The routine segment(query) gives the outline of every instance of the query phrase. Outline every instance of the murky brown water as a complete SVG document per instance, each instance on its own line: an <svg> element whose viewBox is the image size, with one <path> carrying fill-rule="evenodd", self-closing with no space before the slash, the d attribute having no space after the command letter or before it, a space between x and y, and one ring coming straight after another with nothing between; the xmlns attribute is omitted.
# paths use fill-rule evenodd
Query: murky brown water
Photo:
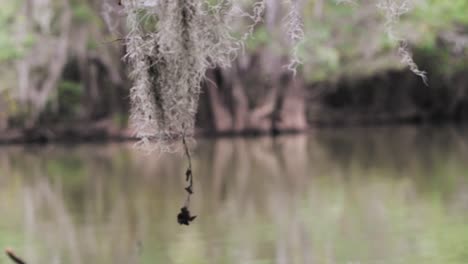
<svg viewBox="0 0 468 264"><path fill-rule="evenodd" d="M185 198L184 187L185 158L177 156L145 156L126 144L63 146L0 147L0 248L11 246L30 263L91 263L215 263L354 263L468 263L468 132L453 128L424 129L408 128L370 128L319 131L307 136L245 139L200 140L194 156L195 194L192 198L191 211L199 216L190 226L180 226L175 219ZM5 256L0 256L0 263L10 263Z"/></svg>

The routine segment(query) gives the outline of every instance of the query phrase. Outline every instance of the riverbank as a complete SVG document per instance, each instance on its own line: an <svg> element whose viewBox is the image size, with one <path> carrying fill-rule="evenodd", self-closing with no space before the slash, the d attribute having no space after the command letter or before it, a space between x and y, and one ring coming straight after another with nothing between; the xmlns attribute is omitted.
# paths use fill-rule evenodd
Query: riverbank
<svg viewBox="0 0 468 264"><path fill-rule="evenodd" d="M455 73L448 77L442 77L429 69L430 86L426 87L419 78L406 69L384 71L370 76L358 77L346 76L334 81L327 81L311 84L304 84L300 87L292 89L297 93L292 93L282 99L302 106L294 111L278 111L278 109L285 109L285 105L277 105L266 110L262 105L248 111L239 108L239 105L225 103L224 107L230 106L230 109L213 108L210 91L205 87L207 91L201 95L196 134L203 137L247 136L270 135L305 132L315 128L359 126L372 126L414 124L436 124L445 123L462 124L468 122L468 74L466 70ZM40 124L28 129L6 129L0 132L0 144L40 143L55 142L95 142L136 140L132 131L121 119L109 117L97 121L81 120L51 123L47 125ZM264 112L258 116L258 108ZM221 112L225 114L222 118L218 116ZM230 89L220 85L220 89ZM218 122L225 122L222 126Z"/></svg>
<svg viewBox="0 0 468 264"><path fill-rule="evenodd" d="M12 129L0 132L0 144L23 144L34 143L65 142L69 143L80 142L86 142L127 141L136 140L129 129L125 128L120 128L112 124L112 120L102 120L104 121L76 123L72 125L68 124L60 124L49 127L38 127L27 129Z"/></svg>

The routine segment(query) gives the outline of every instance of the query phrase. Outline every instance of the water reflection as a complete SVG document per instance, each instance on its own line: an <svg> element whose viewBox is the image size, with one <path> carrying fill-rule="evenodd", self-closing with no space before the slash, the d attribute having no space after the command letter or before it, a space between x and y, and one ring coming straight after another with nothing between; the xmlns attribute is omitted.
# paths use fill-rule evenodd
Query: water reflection
<svg viewBox="0 0 468 264"><path fill-rule="evenodd" d="M195 194L192 198L191 210L200 216L188 227L178 225L175 218L184 199L186 161L183 156L148 156L139 153L127 145L102 145L3 147L0 151L0 247L12 246L31 263L304 263L463 263L468 257L468 142L465 131L451 128L427 129L403 128L375 128L319 131L308 136L244 139L201 140L193 157ZM0 257L0 263L7 263L6 258Z"/></svg>

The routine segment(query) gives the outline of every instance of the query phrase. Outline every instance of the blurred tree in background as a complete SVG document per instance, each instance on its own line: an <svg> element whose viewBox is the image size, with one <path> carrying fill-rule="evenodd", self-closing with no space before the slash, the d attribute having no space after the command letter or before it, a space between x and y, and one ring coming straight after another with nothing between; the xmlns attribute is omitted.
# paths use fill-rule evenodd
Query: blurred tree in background
<svg viewBox="0 0 468 264"><path fill-rule="evenodd" d="M395 30L408 41L420 68L429 72L430 88L425 87L401 65L394 45L385 33L385 17L376 7L377 1L365 0L355 2L315 0L302 2L305 37L297 52L303 63L294 79L283 66L287 64L290 51L281 26L284 10L279 1L268 1L263 23L258 24L247 42L246 51L238 57L231 68L210 70L207 77L216 83L204 82L197 123L200 128L215 132L272 131L301 130L313 124L329 124L355 122L379 122L454 118L466 119L468 111L467 76L468 2L463 0L446 1L440 0L425 0L413 1L414 9L402 16ZM125 64L122 60L125 48L119 40L126 34L118 4L112 0L101 1L55 0L1 0L0 23L0 129L18 128L22 129L61 124L67 127L79 121L90 123L109 119L112 124L125 125L128 108L129 83L126 78ZM243 1L243 6L248 12L254 1ZM245 24L231 25L242 29Z"/></svg>
<svg viewBox="0 0 468 264"><path fill-rule="evenodd" d="M25 0L23 1L3 1L0 21L1 25L0 41L1 51L0 55L2 84L6 84L2 90L8 115L14 117L12 122L21 126L32 127L41 119L45 120L64 121L72 116L76 118L94 118L115 111L121 111L124 107L120 98L126 92L122 91L124 75L120 61L121 47L101 44L106 40L107 32L99 16L100 5L98 1L36 0Z"/></svg>

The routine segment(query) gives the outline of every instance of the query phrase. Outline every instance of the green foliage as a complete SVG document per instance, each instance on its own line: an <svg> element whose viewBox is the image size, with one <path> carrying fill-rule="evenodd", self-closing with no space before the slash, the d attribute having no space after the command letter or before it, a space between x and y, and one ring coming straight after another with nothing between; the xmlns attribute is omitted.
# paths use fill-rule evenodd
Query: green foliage
<svg viewBox="0 0 468 264"><path fill-rule="evenodd" d="M7 40L4 39L3 36L0 36L0 62L5 61L10 61L21 57L21 53L19 52L11 41Z"/></svg>
<svg viewBox="0 0 468 264"><path fill-rule="evenodd" d="M419 5L414 11L413 17L420 21L419 22L432 27L436 29L446 28L451 26L455 23L468 24L468 1L464 0L453 0L449 1L441 0L426 0L423 4Z"/></svg>
<svg viewBox="0 0 468 264"><path fill-rule="evenodd" d="M96 16L94 11L90 8L88 4L84 3L77 3L72 6L73 17L79 22L87 22L96 20Z"/></svg>
<svg viewBox="0 0 468 264"><path fill-rule="evenodd" d="M65 186L73 188L78 188L83 185L83 179L86 174L84 173L86 172L85 167L82 161L74 156L67 156L63 156L57 157L48 161L46 165L46 171L47 175L52 178L57 180L61 179L65 181Z"/></svg>
<svg viewBox="0 0 468 264"><path fill-rule="evenodd" d="M462 71L468 67L468 54L463 55L451 53L450 49L436 44L431 42L423 45L415 50L415 54L425 65L430 65L431 69L431 73L439 77L449 77L458 72ZM435 61L439 63L430 63Z"/></svg>
<svg viewBox="0 0 468 264"><path fill-rule="evenodd" d="M68 103L73 103L77 101L82 92L82 88L81 84L73 81L67 81L65 80L60 83L59 84L59 98L60 98Z"/></svg>
<svg viewBox="0 0 468 264"><path fill-rule="evenodd" d="M19 7L19 1L8 1L5 3L1 2L0 15L0 62L12 60L17 58L21 55L20 51L12 38L12 27L14 23L16 13Z"/></svg>
<svg viewBox="0 0 468 264"><path fill-rule="evenodd" d="M114 114L112 119L114 124L122 128L127 127L128 123L128 116L120 113L116 113L118 114Z"/></svg>
<svg viewBox="0 0 468 264"><path fill-rule="evenodd" d="M0 2L1 6L0 11L0 62L5 61L11 61L23 57L26 51L30 48L36 43L36 39L32 34L28 34L23 38L21 42L14 38L14 27L20 22L25 19L17 15L21 6L22 1L8 1L6 2Z"/></svg>
<svg viewBox="0 0 468 264"><path fill-rule="evenodd" d="M247 40L246 43L247 51L251 52L260 49L264 47L269 43L274 40L273 39L270 33L266 28L265 26L259 26L255 31L252 36L252 37Z"/></svg>
<svg viewBox="0 0 468 264"><path fill-rule="evenodd" d="M89 39L87 43L87 47L85 47L89 50L97 50L99 46L98 42L92 39Z"/></svg>
<svg viewBox="0 0 468 264"><path fill-rule="evenodd" d="M80 108L80 104L83 93L83 89L82 84L77 82L64 80L59 83L58 88L58 100L60 107L60 113L65 117L70 117L75 115Z"/></svg>

